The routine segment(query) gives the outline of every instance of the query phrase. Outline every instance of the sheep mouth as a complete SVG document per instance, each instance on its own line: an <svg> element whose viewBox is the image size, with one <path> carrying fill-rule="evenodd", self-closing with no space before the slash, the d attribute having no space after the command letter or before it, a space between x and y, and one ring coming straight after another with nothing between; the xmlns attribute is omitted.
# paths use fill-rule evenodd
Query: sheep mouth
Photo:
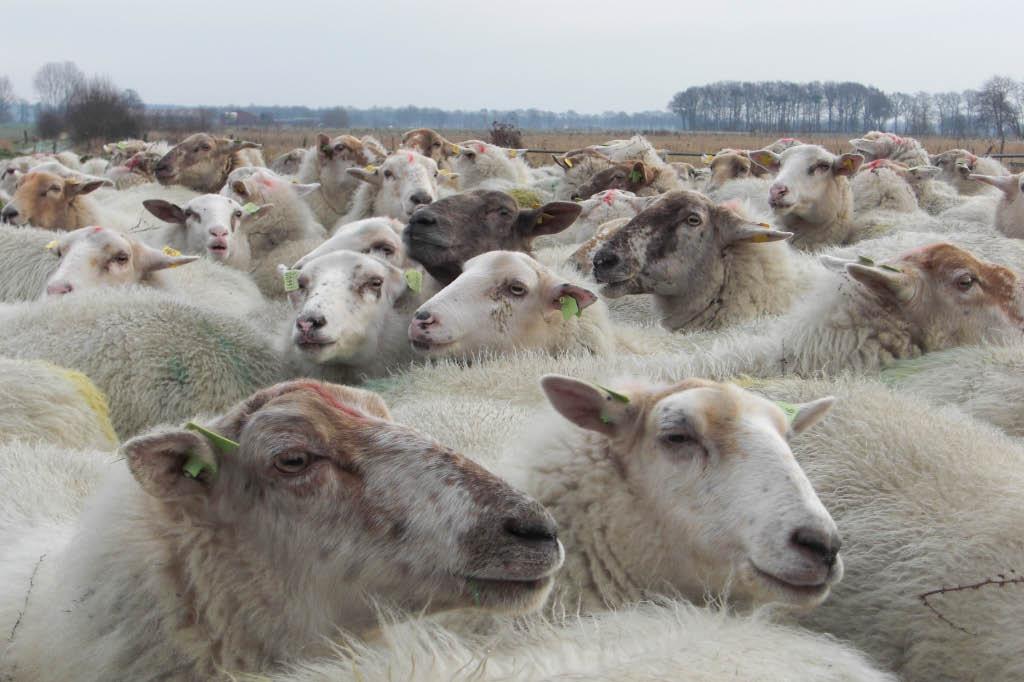
<svg viewBox="0 0 1024 682"><path fill-rule="evenodd" d="M755 563L749 562L758 578L786 596L789 601L801 603L817 603L824 599L831 589L833 572L831 570L822 582L806 584L792 582L761 569Z"/></svg>
<svg viewBox="0 0 1024 682"><path fill-rule="evenodd" d="M415 351L425 354L440 354L445 352L456 345L457 341L445 342L439 342L426 339L410 339L410 343Z"/></svg>
<svg viewBox="0 0 1024 682"><path fill-rule="evenodd" d="M464 576L465 592L474 605L481 607L489 607L522 608L531 602L541 601L547 594L554 582L554 575L548 575L539 578L525 580L480 578L472 576Z"/></svg>
<svg viewBox="0 0 1024 682"><path fill-rule="evenodd" d="M317 354L331 346L335 345L338 341L327 339L323 339L306 337L304 338L296 338L293 343L298 349L306 353Z"/></svg>
<svg viewBox="0 0 1024 682"><path fill-rule="evenodd" d="M608 282L604 282L600 292L602 296L613 299L628 295L640 293L640 284L633 278L619 280Z"/></svg>
<svg viewBox="0 0 1024 682"><path fill-rule="evenodd" d="M778 200L770 200L769 203L770 207L777 212L783 213L788 211L794 208L795 203Z"/></svg>

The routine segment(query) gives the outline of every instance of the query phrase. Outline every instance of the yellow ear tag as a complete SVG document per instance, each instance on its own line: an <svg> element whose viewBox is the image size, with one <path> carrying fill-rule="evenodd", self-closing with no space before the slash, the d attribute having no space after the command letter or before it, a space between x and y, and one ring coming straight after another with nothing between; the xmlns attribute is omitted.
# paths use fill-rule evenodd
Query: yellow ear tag
<svg viewBox="0 0 1024 682"><path fill-rule="evenodd" d="M518 151L514 149L510 149L509 148L508 153L509 158L517 158L518 155Z"/></svg>
<svg viewBox="0 0 1024 682"><path fill-rule="evenodd" d="M769 236L765 234L756 234L750 241L753 243L765 243L770 241Z"/></svg>
<svg viewBox="0 0 1024 682"><path fill-rule="evenodd" d="M299 288L298 280L300 271L295 269L290 269L283 272L282 275L284 291L289 293L298 290Z"/></svg>
<svg viewBox="0 0 1024 682"><path fill-rule="evenodd" d="M48 250L51 250L57 247L58 243L56 240L52 240L45 245L44 248Z"/></svg>
<svg viewBox="0 0 1024 682"><path fill-rule="evenodd" d="M565 164L568 168L572 168L573 167L573 163L571 159L567 157L563 159L563 160Z"/></svg>
<svg viewBox="0 0 1024 682"><path fill-rule="evenodd" d="M702 162L707 165L711 163L714 159L714 155L708 153L704 153L701 157Z"/></svg>
<svg viewBox="0 0 1024 682"><path fill-rule="evenodd" d="M377 168L377 167L371 164L369 164L364 167L364 171L369 172L376 172Z"/></svg>
<svg viewBox="0 0 1024 682"><path fill-rule="evenodd" d="M455 155L459 155L461 152L461 148L456 145L452 145L451 148L451 153Z"/></svg>
<svg viewBox="0 0 1024 682"><path fill-rule="evenodd" d="M422 289L423 276L421 272L415 269L412 269L405 271L404 276L407 285L410 290L416 293L420 292Z"/></svg>
<svg viewBox="0 0 1024 682"><path fill-rule="evenodd" d="M178 257L182 255L179 251L167 245L162 248L162 253L170 257Z"/></svg>

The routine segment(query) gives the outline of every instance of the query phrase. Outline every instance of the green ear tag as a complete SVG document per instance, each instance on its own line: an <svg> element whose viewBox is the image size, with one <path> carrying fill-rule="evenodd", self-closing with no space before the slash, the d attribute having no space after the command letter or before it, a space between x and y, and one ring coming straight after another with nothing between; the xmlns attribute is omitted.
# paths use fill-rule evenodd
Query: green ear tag
<svg viewBox="0 0 1024 682"><path fill-rule="evenodd" d="M227 438L195 423L191 421L185 424L185 428L194 431L207 438L216 450L222 453L230 453L236 451L239 447L238 443Z"/></svg>
<svg viewBox="0 0 1024 682"><path fill-rule="evenodd" d="M422 290L423 275L420 271L413 269L405 271L404 275L408 288L412 291L417 293Z"/></svg>
<svg viewBox="0 0 1024 682"><path fill-rule="evenodd" d="M634 169L629 173L629 178L632 183L640 183L643 178L642 172Z"/></svg>
<svg viewBox="0 0 1024 682"><path fill-rule="evenodd" d="M881 269L899 273L903 272L897 268L893 267L889 265L880 265Z"/></svg>
<svg viewBox="0 0 1024 682"><path fill-rule="evenodd" d="M776 405L785 413L787 422L792 423L799 412L800 408L799 406L780 401L776 401Z"/></svg>
<svg viewBox="0 0 1024 682"><path fill-rule="evenodd" d="M561 296L558 300L560 304L563 320L566 321L573 317L581 317L582 311L579 307L578 303L575 298L568 296Z"/></svg>
<svg viewBox="0 0 1024 682"><path fill-rule="evenodd" d="M127 148L127 146L126 142L122 141L121 141L116 144L117 149L123 150Z"/></svg>
<svg viewBox="0 0 1024 682"><path fill-rule="evenodd" d="M259 206L251 202L248 202L242 207L245 212L251 215L259 211Z"/></svg>
<svg viewBox="0 0 1024 682"><path fill-rule="evenodd" d="M862 265L873 266L876 264L874 260L868 257L859 254L858 259L858 263Z"/></svg>
<svg viewBox="0 0 1024 682"><path fill-rule="evenodd" d="M604 391L613 399L622 403L626 404L630 403L630 399L627 396L602 386L596 386Z"/></svg>
<svg viewBox="0 0 1024 682"><path fill-rule="evenodd" d="M299 289L298 281L300 270L290 269L283 272L282 277L285 292L292 292Z"/></svg>

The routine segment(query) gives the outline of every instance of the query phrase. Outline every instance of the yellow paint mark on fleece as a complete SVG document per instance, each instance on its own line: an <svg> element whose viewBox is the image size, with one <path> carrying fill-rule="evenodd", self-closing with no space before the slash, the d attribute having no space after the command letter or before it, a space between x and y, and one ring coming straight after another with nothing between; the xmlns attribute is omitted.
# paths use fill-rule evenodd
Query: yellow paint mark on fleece
<svg viewBox="0 0 1024 682"><path fill-rule="evenodd" d="M61 376L71 383L94 413L101 429L114 445L120 442L110 419L109 405L106 397L84 373L48 363L44 363L51 367Z"/></svg>

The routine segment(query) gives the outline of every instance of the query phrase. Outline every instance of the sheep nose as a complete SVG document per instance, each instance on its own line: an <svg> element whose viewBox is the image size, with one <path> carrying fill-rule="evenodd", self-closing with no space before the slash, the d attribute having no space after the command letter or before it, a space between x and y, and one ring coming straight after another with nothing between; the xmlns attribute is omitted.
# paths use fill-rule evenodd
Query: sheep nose
<svg viewBox="0 0 1024 682"><path fill-rule="evenodd" d="M61 295L71 293L73 289L72 283L65 281L59 281L50 284L47 286L46 291L48 295Z"/></svg>
<svg viewBox="0 0 1024 682"><path fill-rule="evenodd" d="M423 191L418 191L411 196L410 200L413 204L418 206L423 205L430 204L433 200L431 196L427 192Z"/></svg>
<svg viewBox="0 0 1024 682"><path fill-rule="evenodd" d="M9 222L17 217L18 211L13 205L7 205L0 213L0 219L4 222Z"/></svg>
<svg viewBox="0 0 1024 682"><path fill-rule="evenodd" d="M602 273L608 273L619 265L621 260L615 253L601 251L593 257L593 263L595 274Z"/></svg>
<svg viewBox="0 0 1024 682"><path fill-rule="evenodd" d="M437 217L430 211L419 208L412 214L409 224L427 226L435 226L438 222Z"/></svg>
<svg viewBox="0 0 1024 682"><path fill-rule="evenodd" d="M836 531L828 531L818 528L802 527L794 531L791 537L791 542L800 551L809 557L820 562L830 568L834 565L842 544L841 538Z"/></svg>
<svg viewBox="0 0 1024 682"><path fill-rule="evenodd" d="M505 532L521 540L529 542L555 542L557 538L557 524L548 514L532 515L526 517L518 516L507 518L503 523L503 528Z"/></svg>
<svg viewBox="0 0 1024 682"><path fill-rule="evenodd" d="M208 229L210 234L215 237L224 237L228 235L228 229L225 227L216 225Z"/></svg>
<svg viewBox="0 0 1024 682"><path fill-rule="evenodd" d="M779 199L787 195L789 191L788 187L784 184L774 183L770 188L770 199L774 201Z"/></svg>
<svg viewBox="0 0 1024 682"><path fill-rule="evenodd" d="M313 329L318 329L323 327L326 323L325 317L321 314L304 314L297 318L296 323L297 328L303 332L308 332Z"/></svg>
<svg viewBox="0 0 1024 682"><path fill-rule="evenodd" d="M414 318L420 327L423 328L436 324L436 320L432 314L432 313L426 310L420 310L415 313Z"/></svg>

